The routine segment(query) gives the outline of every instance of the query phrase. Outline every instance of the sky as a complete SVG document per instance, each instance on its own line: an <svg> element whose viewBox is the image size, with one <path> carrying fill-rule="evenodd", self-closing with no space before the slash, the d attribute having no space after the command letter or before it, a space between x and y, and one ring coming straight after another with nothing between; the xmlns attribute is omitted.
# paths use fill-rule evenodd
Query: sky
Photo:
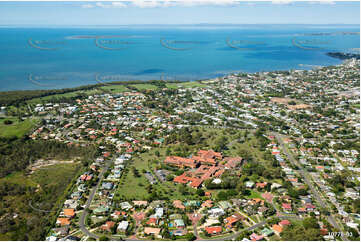
<svg viewBox="0 0 361 242"><path fill-rule="evenodd" d="M105 25L161 24L284 24L360 24L360 1L348 2L319 1L295 2L283 0L264 2L250 2L230 0L129 0L113 2L109 1L75 2L0 2L0 26L6 26L11 25L60 26Z"/></svg>

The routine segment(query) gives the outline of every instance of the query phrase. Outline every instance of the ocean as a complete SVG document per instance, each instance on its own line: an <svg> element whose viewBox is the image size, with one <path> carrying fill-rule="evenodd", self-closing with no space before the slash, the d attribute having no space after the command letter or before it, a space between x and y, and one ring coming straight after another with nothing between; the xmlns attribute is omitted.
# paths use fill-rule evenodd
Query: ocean
<svg viewBox="0 0 361 242"><path fill-rule="evenodd" d="M0 91L63 88L114 81L143 80L161 79L166 80L196 80L213 78L236 72L252 72L297 69L309 69L317 67L339 64L343 61L325 55L329 52L346 52L359 53L360 43L360 25L215 25L165 26L116 26L56 27L41 28L37 27L5 26L0 27Z"/></svg>

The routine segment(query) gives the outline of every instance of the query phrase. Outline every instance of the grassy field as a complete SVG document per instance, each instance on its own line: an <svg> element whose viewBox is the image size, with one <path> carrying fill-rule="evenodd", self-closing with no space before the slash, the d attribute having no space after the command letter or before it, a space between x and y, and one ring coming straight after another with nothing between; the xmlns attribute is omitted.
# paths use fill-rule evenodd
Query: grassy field
<svg viewBox="0 0 361 242"><path fill-rule="evenodd" d="M35 98L28 101L28 103L33 103L31 104L46 102L55 98L55 99L64 98L69 98L74 97L80 94L93 95L102 93L100 90L96 89L90 89L92 90L81 91L67 92L69 93L51 95L39 98Z"/></svg>
<svg viewBox="0 0 361 242"><path fill-rule="evenodd" d="M102 90L109 91L113 93L119 93L129 91L129 89L124 85L111 85L107 86L101 87Z"/></svg>
<svg viewBox="0 0 361 242"><path fill-rule="evenodd" d="M115 197L119 197L123 196L128 198L129 197L137 199L144 199L147 197L148 193L146 189L146 187L149 183L144 175L142 171L143 169L148 170L147 162L140 159L134 159L130 165L128 165L129 171L130 172L124 172L121 178ZM133 175L132 167L136 167L140 175L140 177L135 177L134 173Z"/></svg>
<svg viewBox="0 0 361 242"><path fill-rule="evenodd" d="M157 86L150 84L135 84L131 85L128 85L136 88L140 91L147 90L157 90L158 88Z"/></svg>
<svg viewBox="0 0 361 242"><path fill-rule="evenodd" d="M180 83L168 83L167 82L166 87L171 89L175 89L183 87L184 88L200 87L204 87L207 85L197 82L184 82ZM114 93L118 93L122 92L129 91L125 85L108 85L110 86L105 86L101 88L104 90L109 90ZM143 84L136 84L128 85L136 88L140 91L147 90L156 90L159 88L158 87L152 84L145 83Z"/></svg>
<svg viewBox="0 0 361 242"><path fill-rule="evenodd" d="M0 185L3 195L0 207L4 217L0 220L2 224L6 223L8 216L18 215L16 219L12 219L14 224L9 223L0 235L0 240L43 240L55 217L57 209L61 206L65 198L64 194L72 180L76 177L80 168L80 164L59 164L46 167L39 169L29 176L22 172L17 172L0 179ZM36 211L30 207L29 202L36 208L44 210L51 210L55 212L48 213ZM5 189L11 186L11 190Z"/></svg>
<svg viewBox="0 0 361 242"><path fill-rule="evenodd" d="M155 148L150 151L143 153L138 156L133 157L132 163L129 166L129 171L122 177L121 184L118 188L118 197L141 199L145 199L149 194L147 188L150 184L142 171L151 171L154 175L154 170L161 169L161 165L166 157L166 149L168 148L173 152L177 152L184 144L180 143L167 145L167 147ZM227 137L227 144L232 143L227 149L223 151L223 155L232 157L240 155L239 150L248 151L252 154L254 161L267 162L263 160L263 153L257 146L257 141L250 131L244 142L238 142L239 137L244 137L245 131L229 130L219 129L201 128L200 132L191 134L201 138L197 144L186 146L189 151L186 156L196 153L199 149L209 149L213 147L221 136ZM197 199L201 198L195 194L196 190L188 187L187 188L188 195L180 193L180 186L170 181L165 181L152 186L154 191L162 197L167 197L171 199L178 199L182 200ZM259 198L263 199L258 191L252 191L250 198ZM135 177L132 171L133 167L137 169L141 177ZM211 191L215 196L223 189L215 189ZM157 150L159 153L159 157L155 155ZM237 142L231 142L236 140Z"/></svg>
<svg viewBox="0 0 361 242"><path fill-rule="evenodd" d="M254 190L251 190L251 194L247 197L250 199L254 198L258 198L264 200L265 200L261 195L260 193Z"/></svg>
<svg viewBox="0 0 361 242"><path fill-rule="evenodd" d="M15 136L19 138L26 134L28 132L37 124L38 120L39 119L27 119L24 121L19 121L18 118L12 117L8 118L0 119L0 137L8 137ZM5 119L6 120L10 120L14 123L8 125L4 124Z"/></svg>
<svg viewBox="0 0 361 242"><path fill-rule="evenodd" d="M99 94L102 93L102 90L107 91L109 91L113 93L119 93L129 91L129 89L124 85L119 85L115 84L113 85L107 85L102 87L98 89L93 88L95 89L81 91L77 91L61 94L59 94L51 95L39 98L35 98L28 101L27 102L27 103L32 104L47 102L55 98L57 99L62 98L69 98L74 97L80 94L80 93L84 94L89 95ZM182 87L186 88L199 87L205 87L208 85L197 82L183 82L181 83L168 83L166 84L167 88L176 89ZM159 88L156 86L151 84L145 83L141 83L143 84L130 84L129 86L135 87L136 88L140 91L147 90L156 90Z"/></svg>
<svg viewBox="0 0 361 242"><path fill-rule="evenodd" d="M157 148L148 152L140 154L138 157L134 157L132 163L128 166L130 171L126 173L122 177L118 188L115 196L120 198L123 197L134 199L145 199L149 197L149 193L147 188L150 184L142 170L151 171L155 178L154 169L160 168L158 161L162 162L165 157L165 148ZM193 189L188 189L190 193L189 195L182 195L179 191L179 186L178 186L172 182L165 181L167 182L159 182L152 186L154 191L158 194L164 197L168 197L171 199L177 199L184 200L197 197L192 192L196 191ZM140 177L135 177L132 170L134 166L139 171ZM158 157L154 154L155 150L159 151L160 156Z"/></svg>
<svg viewBox="0 0 361 242"><path fill-rule="evenodd" d="M197 82L184 82L180 83L168 83L166 84L167 88L174 89L176 89L182 87L186 88L201 87L206 87L207 85Z"/></svg>

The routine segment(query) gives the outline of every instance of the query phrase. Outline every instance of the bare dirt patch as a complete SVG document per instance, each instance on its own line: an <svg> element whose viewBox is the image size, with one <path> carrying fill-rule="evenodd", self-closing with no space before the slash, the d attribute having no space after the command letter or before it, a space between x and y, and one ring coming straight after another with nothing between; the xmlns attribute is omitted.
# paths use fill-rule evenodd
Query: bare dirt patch
<svg viewBox="0 0 361 242"><path fill-rule="evenodd" d="M76 162L76 159L70 160L46 160L40 159L38 160L27 167L29 174L31 174L37 170L48 166L59 164L71 164Z"/></svg>

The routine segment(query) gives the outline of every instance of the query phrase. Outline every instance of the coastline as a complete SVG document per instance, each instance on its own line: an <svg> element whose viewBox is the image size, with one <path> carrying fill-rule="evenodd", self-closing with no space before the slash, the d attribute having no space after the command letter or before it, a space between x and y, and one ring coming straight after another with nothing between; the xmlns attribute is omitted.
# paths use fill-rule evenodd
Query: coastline
<svg viewBox="0 0 361 242"><path fill-rule="evenodd" d="M308 71L314 69L312 68L304 69L299 69L277 70L270 71L248 72L234 72L228 73L219 77L202 79L195 80L191 81L171 80L150 80L146 81L138 80L121 81L107 82L98 82L97 84L85 85L75 87L52 89L23 90L3 91L0 92L0 106L12 105L15 103L19 103L26 102L33 99L38 98L42 98L55 95L95 90L102 87L115 85L120 86L124 86L140 84L153 84L160 81L166 83L182 83L197 82L205 84L210 81L214 81L218 79L223 79L234 75L238 75L255 73L286 72L284 71L303 70ZM326 68L334 66L339 66L344 64L349 61L351 61L355 58L343 60L340 64L336 65L321 66L317 66L314 68ZM107 91L101 89L104 93Z"/></svg>

